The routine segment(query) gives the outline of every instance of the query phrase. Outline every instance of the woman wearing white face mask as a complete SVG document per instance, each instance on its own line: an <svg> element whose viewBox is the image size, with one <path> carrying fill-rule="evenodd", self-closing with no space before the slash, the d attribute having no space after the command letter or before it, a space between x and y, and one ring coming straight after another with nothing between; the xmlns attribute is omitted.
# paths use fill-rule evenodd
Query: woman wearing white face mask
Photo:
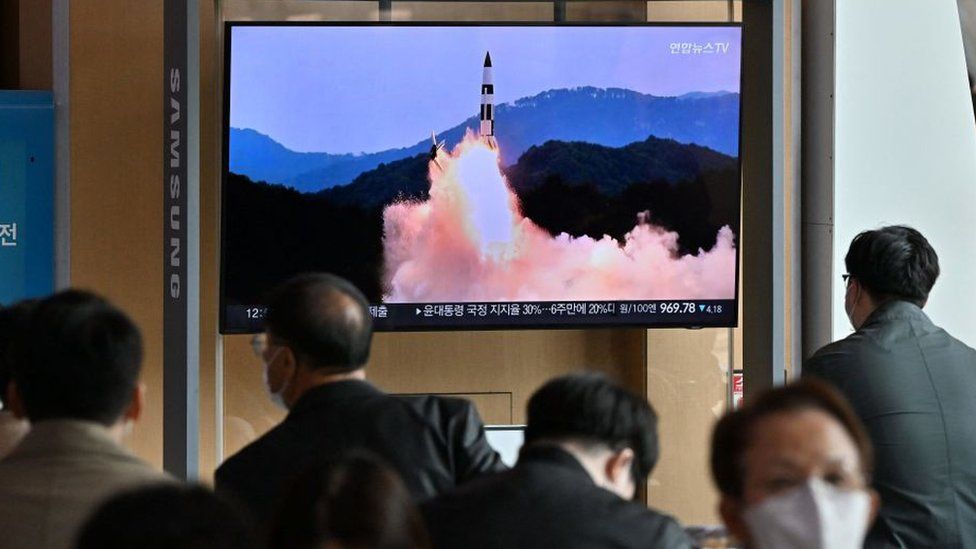
<svg viewBox="0 0 976 549"><path fill-rule="evenodd" d="M714 479L721 493L720 512L729 532L751 549L859 549L878 508L878 496L868 485L871 463L871 446L863 427L848 405L838 393L822 382L806 381L771 390L741 409L727 414L716 426L712 441L711 466Z"/></svg>

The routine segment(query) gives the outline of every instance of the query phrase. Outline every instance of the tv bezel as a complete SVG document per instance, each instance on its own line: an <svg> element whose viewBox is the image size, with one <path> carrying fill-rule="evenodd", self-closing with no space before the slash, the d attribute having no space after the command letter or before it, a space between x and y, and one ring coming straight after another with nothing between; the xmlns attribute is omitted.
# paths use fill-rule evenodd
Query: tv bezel
<svg viewBox="0 0 976 549"><path fill-rule="evenodd" d="M719 321L695 323L669 322L649 324L645 322L619 322L578 325L542 322L530 325L474 325L462 323L443 326L373 327L376 332L423 332L525 330L653 329L684 328L690 329L711 328L734 328L739 326L740 291L742 194L745 183L742 176L743 114L742 104L743 74L742 22L734 22L527 22L415 21L224 21L223 33L221 158L219 212L219 276L218 299L219 305L218 332L222 335L244 335L260 333L257 329L227 329L226 277L226 249L223 244L227 217L225 190L229 173L229 151L232 30L236 27L495 27L576 27L599 28L640 27L665 28L740 28L739 57L739 111L737 168L739 176L738 205L740 220L735 243L736 247L734 295L731 300L735 313L730 322ZM632 301L730 301L726 299L675 298L671 300L565 300L574 303L594 301L624 303ZM517 303L510 301L500 301L497 303Z"/></svg>

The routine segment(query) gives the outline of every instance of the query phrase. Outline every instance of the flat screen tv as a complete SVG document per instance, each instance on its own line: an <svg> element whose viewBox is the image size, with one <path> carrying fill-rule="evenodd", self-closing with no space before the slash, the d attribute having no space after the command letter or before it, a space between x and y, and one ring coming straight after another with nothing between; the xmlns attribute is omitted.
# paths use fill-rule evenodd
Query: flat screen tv
<svg viewBox="0 0 976 549"><path fill-rule="evenodd" d="M740 98L741 28L736 25L506 25L355 23L276 24L232 23L226 27L222 209L221 332L244 333L261 330L266 292L295 273L327 271L351 280L368 297L377 330L528 328L735 326L740 202Z"/></svg>

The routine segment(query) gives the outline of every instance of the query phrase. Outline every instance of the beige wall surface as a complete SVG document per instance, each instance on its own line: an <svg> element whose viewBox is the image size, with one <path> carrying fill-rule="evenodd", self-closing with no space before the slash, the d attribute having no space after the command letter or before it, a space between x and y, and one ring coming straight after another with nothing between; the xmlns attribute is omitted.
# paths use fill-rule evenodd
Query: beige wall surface
<svg viewBox="0 0 976 549"><path fill-rule="evenodd" d="M147 386L147 407L129 442L138 454L160 467L162 463L162 266L162 3L104 0L97 2L73 2L70 9L71 273L72 285L102 293L130 314L142 330L145 346L144 382Z"/></svg>
<svg viewBox="0 0 976 549"><path fill-rule="evenodd" d="M709 465L709 440L714 423L726 411L728 403L727 377L732 358L730 351L731 329L711 329L693 330L647 330L647 377L646 394L659 416L658 426L661 456L648 484L648 501L651 506L665 510L687 524L719 524L720 519L717 513L717 495L711 481Z"/></svg>
<svg viewBox="0 0 976 549"><path fill-rule="evenodd" d="M200 438L199 453L201 480L211 482L217 459L216 443L218 410L217 405L218 312L219 304L218 290L219 278L219 178L221 163L221 128L220 109L221 95L220 32L215 1L200 1L200 215L200 363L199 396Z"/></svg>

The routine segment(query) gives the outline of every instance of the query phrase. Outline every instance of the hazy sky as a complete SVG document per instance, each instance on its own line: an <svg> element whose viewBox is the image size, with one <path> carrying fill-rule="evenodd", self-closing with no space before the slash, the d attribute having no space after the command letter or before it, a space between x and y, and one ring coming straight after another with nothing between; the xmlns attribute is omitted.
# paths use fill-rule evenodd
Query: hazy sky
<svg viewBox="0 0 976 549"><path fill-rule="evenodd" d="M619 87L655 95L678 95L694 91L739 91L740 29L733 27L411 27L407 26L325 27L282 26L233 28L232 46L230 126L256 129L294 150L336 153L371 152L411 145L434 131L447 129L478 113L484 51L490 51L494 66L495 104L509 102L550 89L584 86ZM671 54L671 43L729 43L728 54Z"/></svg>

